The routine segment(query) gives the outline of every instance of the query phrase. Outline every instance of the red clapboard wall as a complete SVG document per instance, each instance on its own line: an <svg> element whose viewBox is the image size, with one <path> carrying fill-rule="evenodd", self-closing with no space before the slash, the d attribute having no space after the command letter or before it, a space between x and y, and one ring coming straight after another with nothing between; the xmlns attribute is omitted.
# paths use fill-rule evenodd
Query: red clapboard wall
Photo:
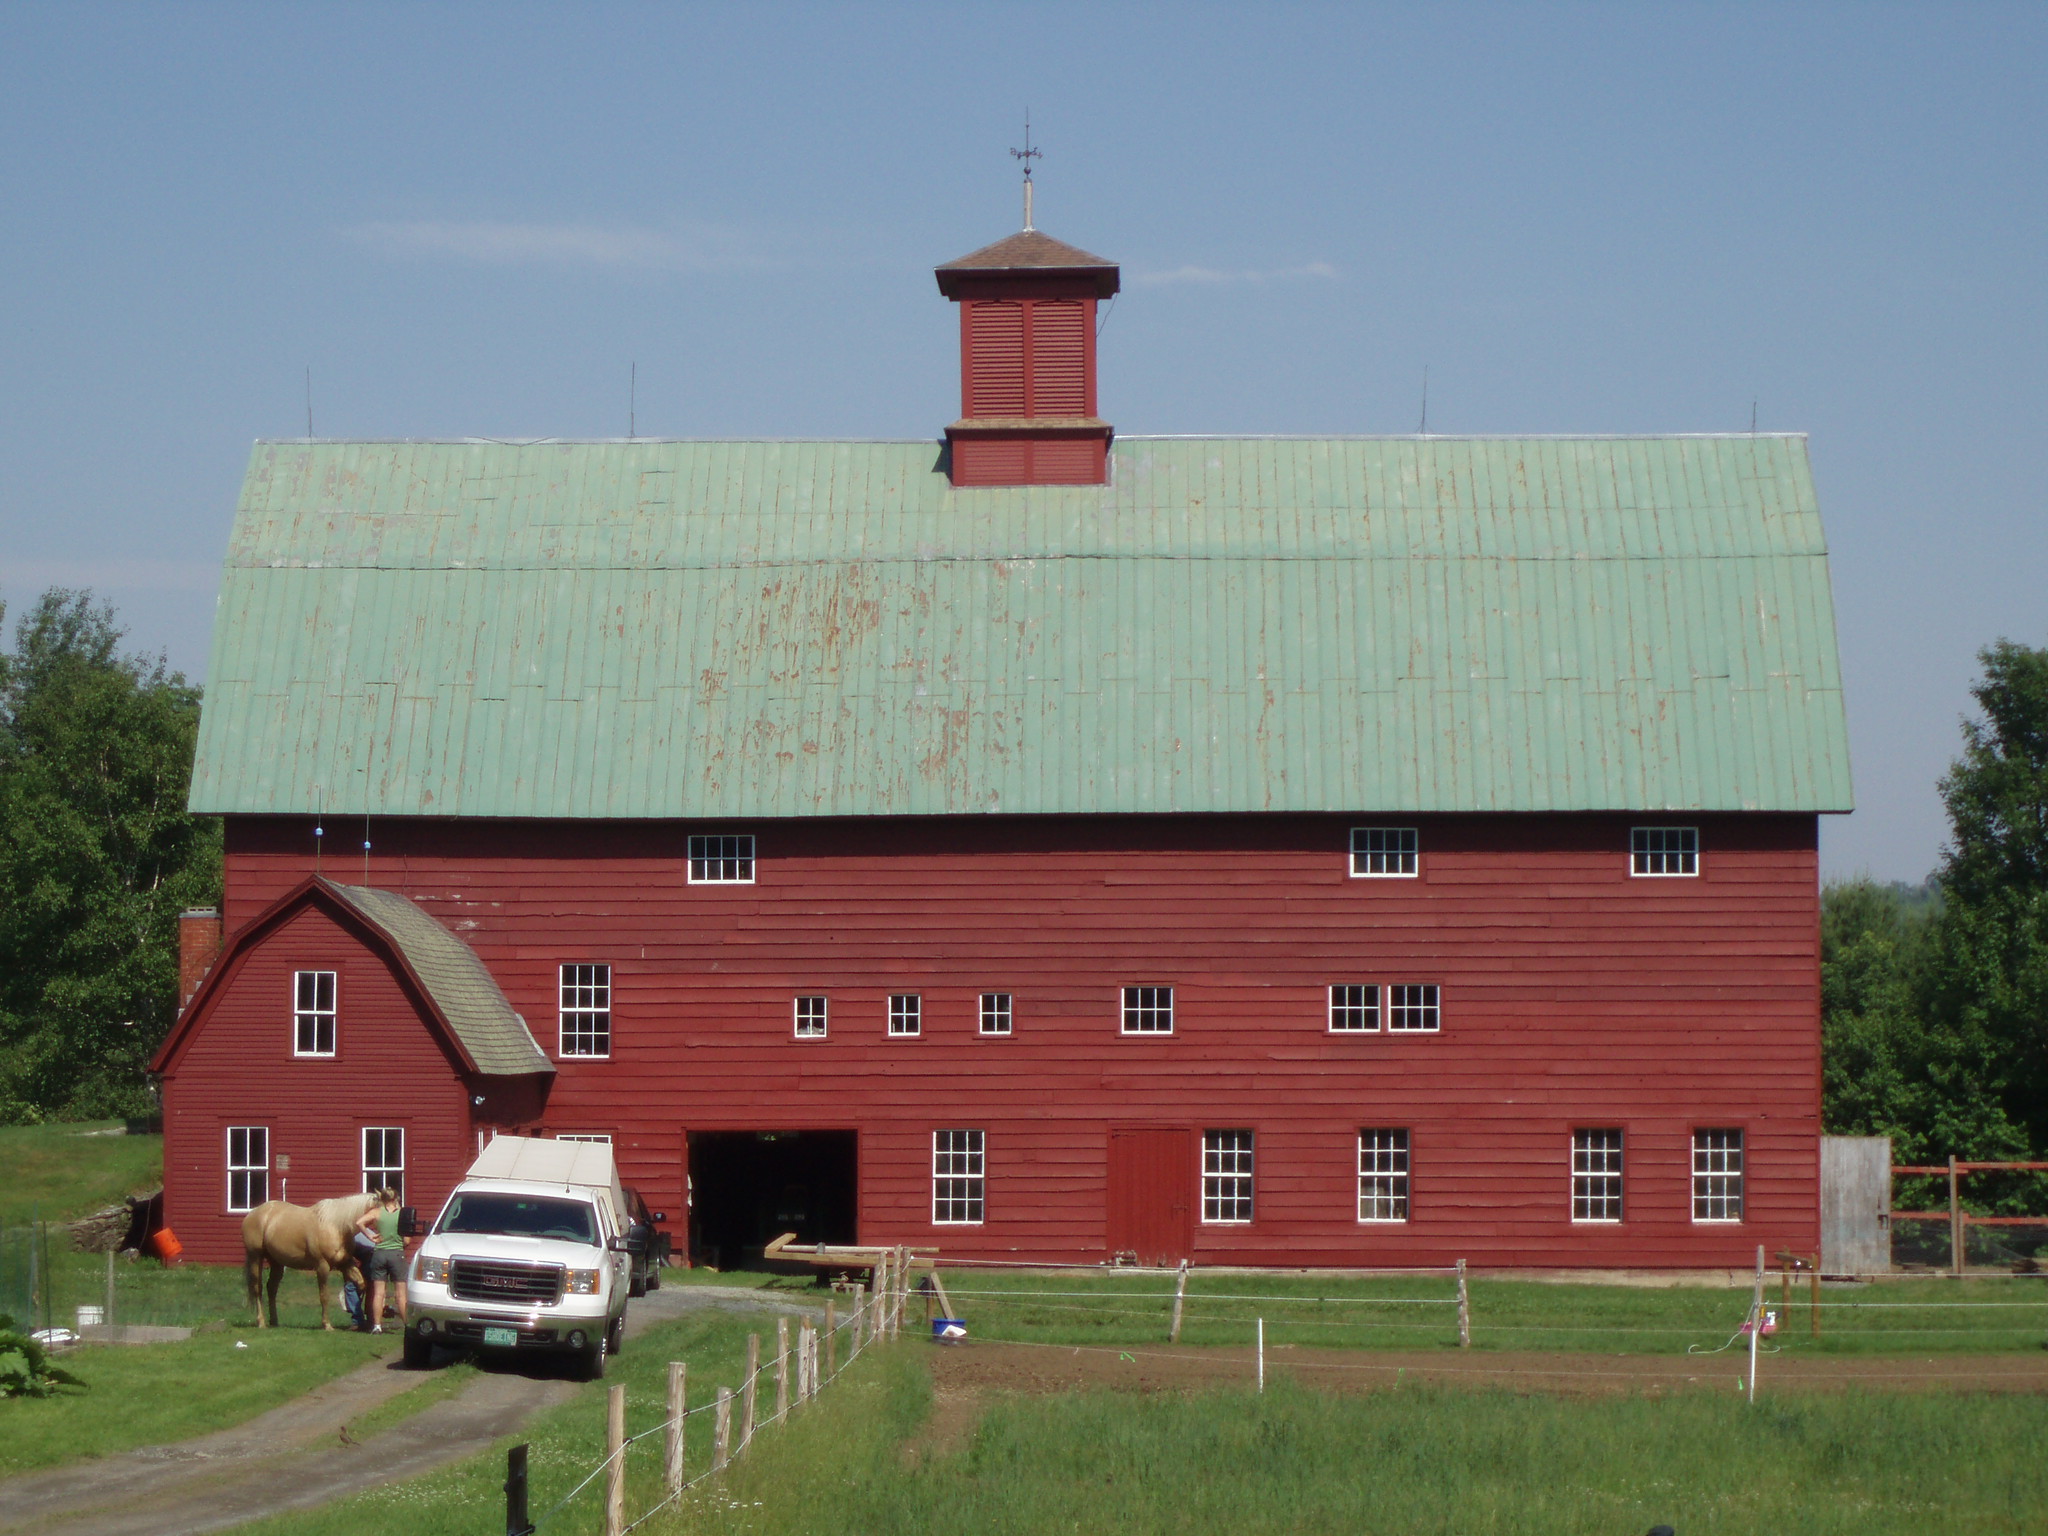
<svg viewBox="0 0 2048 1536"><path fill-rule="evenodd" d="M1820 1088L1816 823L1811 815L1702 816L1698 878L1632 879L1626 816L1421 817L1417 879L1351 878L1346 817L971 818L733 824L379 822L367 883L406 893L472 945L552 1056L558 965L594 961L612 966L614 1051L608 1060L562 1059L545 1107L524 1129L614 1136L625 1178L682 1222L691 1131L856 1130L859 1238L989 1257L1100 1259L1110 1248L1110 1139L1118 1130L1181 1130L1196 1159L1205 1128L1255 1134L1255 1211L1248 1226L1192 1225L1197 1262L1719 1267L1749 1264L1757 1248L1815 1248ZM173 1211L219 1207L217 1129L263 1108L345 1185L355 1127L401 1110L451 1161L419 1176L444 1182L466 1161L467 1107L390 980L349 970L348 1054L333 1064L290 1061L284 991L290 969L339 951L315 924L268 940L173 1086L202 1129L174 1145ZM311 872L311 820L233 818L228 827L226 922L230 936ZM1331 1035L1326 988L1343 982L1439 984L1444 1022L1436 1035ZM1695 1128L1742 1128L1747 1150L1746 1220L1705 1226L1690 1219L1690 1137ZM980 1227L932 1224L931 1133L964 1127L986 1132L987 1213ZM1569 1220L1572 1130L1616 1127L1625 1133L1625 1220L1601 1227ZM1355 1148L1361 1127L1410 1131L1411 1219L1387 1225L1357 1222ZM753 832L759 856L753 885L690 885L685 850L690 832ZM1119 1034L1121 987L1172 985L1176 1030L1166 1039ZM802 992L831 998L827 1039L794 1039L791 1000ZM978 1035L978 995L1014 996L1014 1035ZM885 1035L888 996L922 997L922 1036Z"/></svg>

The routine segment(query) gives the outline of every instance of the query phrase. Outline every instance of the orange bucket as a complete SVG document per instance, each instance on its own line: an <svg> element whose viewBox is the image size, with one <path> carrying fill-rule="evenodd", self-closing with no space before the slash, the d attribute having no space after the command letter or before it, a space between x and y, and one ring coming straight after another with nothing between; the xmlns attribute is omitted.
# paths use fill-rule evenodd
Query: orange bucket
<svg viewBox="0 0 2048 1536"><path fill-rule="evenodd" d="M175 1264L182 1254L183 1250L181 1243L170 1228L164 1226L149 1238L150 1245L157 1257L167 1266Z"/></svg>

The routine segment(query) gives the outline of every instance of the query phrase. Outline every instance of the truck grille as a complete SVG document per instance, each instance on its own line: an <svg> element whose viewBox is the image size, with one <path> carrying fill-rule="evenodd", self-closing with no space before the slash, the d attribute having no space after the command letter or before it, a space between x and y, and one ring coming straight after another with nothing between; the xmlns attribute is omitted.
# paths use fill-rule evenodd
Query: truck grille
<svg viewBox="0 0 2048 1536"><path fill-rule="evenodd" d="M450 1291L455 1299L482 1302L538 1302L551 1304L559 1299L563 1280L562 1266L485 1260L459 1257L452 1260Z"/></svg>

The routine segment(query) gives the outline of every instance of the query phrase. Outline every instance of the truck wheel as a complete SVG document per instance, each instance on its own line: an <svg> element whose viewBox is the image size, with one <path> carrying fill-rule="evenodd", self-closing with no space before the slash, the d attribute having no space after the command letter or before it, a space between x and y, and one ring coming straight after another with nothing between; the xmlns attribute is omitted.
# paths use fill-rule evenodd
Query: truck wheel
<svg viewBox="0 0 2048 1536"><path fill-rule="evenodd" d="M601 1341L589 1349L582 1358L581 1371L582 1378L587 1381L601 1380L605 1374L607 1350L605 1343Z"/></svg>
<svg viewBox="0 0 2048 1536"><path fill-rule="evenodd" d="M605 1338L605 1353L615 1356L622 1352L625 1327L625 1318L623 1313L608 1325Z"/></svg>
<svg viewBox="0 0 2048 1536"><path fill-rule="evenodd" d="M408 1330L403 1336L402 1348L404 1365L409 1369L425 1370L432 1366L433 1344Z"/></svg>
<svg viewBox="0 0 2048 1536"><path fill-rule="evenodd" d="M636 1264L632 1272L629 1284L628 1293L630 1298L639 1298L645 1295L649 1283Z"/></svg>

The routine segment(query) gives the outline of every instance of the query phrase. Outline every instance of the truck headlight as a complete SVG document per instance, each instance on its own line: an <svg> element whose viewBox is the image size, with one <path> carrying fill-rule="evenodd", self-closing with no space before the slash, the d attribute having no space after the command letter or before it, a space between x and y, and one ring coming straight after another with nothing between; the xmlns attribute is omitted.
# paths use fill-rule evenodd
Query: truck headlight
<svg viewBox="0 0 2048 1536"><path fill-rule="evenodd" d="M414 1278L418 1282L434 1284L446 1284L448 1279L448 1259L441 1257L433 1257L422 1255L415 1261Z"/></svg>
<svg viewBox="0 0 2048 1536"><path fill-rule="evenodd" d="M597 1269L572 1269L567 1272L567 1291L572 1294L595 1294L598 1289L598 1282L601 1271Z"/></svg>

